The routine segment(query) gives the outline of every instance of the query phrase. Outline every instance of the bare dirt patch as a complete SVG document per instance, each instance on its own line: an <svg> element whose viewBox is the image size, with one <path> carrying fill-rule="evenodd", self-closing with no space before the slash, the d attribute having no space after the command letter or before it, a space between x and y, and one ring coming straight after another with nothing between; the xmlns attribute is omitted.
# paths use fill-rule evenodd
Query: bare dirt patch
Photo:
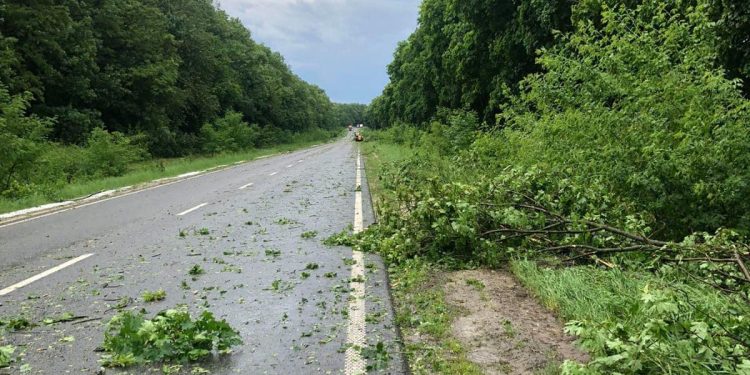
<svg viewBox="0 0 750 375"><path fill-rule="evenodd" d="M452 335L461 342L467 353L467 358L481 367L485 374L526 374L557 373L553 369L563 361L568 359L586 362L588 358L586 354L575 347L572 337L564 333L562 323L529 294L511 274L505 271L489 270L469 270L450 273L444 288L447 302L462 311L452 324Z"/></svg>

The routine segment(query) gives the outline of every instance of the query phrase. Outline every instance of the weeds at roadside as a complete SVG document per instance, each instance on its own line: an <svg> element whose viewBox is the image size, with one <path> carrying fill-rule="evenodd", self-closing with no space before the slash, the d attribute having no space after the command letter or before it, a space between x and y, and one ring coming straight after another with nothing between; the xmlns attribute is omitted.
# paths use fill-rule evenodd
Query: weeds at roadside
<svg viewBox="0 0 750 375"><path fill-rule="evenodd" d="M375 312L366 314L365 319L366 323L371 324L379 324L384 320L385 314L383 311L379 311Z"/></svg>
<svg viewBox="0 0 750 375"><path fill-rule="evenodd" d="M392 358L387 349L384 343L382 341L377 343L374 347L368 346L359 349L361 354L364 359L368 361L366 368L368 372L379 370L387 369L389 363Z"/></svg>
<svg viewBox="0 0 750 375"><path fill-rule="evenodd" d="M468 279L465 281L467 285L472 286L476 291L480 292L484 290L485 289L485 285L482 281L475 279Z"/></svg>
<svg viewBox="0 0 750 375"><path fill-rule="evenodd" d="M510 338L515 338L517 334L517 333L513 326L511 321L507 320L504 320L502 324L505 335Z"/></svg>
<svg viewBox="0 0 750 375"><path fill-rule="evenodd" d="M396 312L396 322L402 328L404 337L425 337L418 342L405 342L405 353L414 373L419 374L439 373L446 374L482 374L478 367L467 360L461 344L449 337L450 326L457 313L447 304L440 280L434 277L439 271L423 260L415 259L390 268Z"/></svg>
<svg viewBox="0 0 750 375"><path fill-rule="evenodd" d="M354 244L351 231L351 226L345 229L338 233L332 235L324 240L323 244L327 246L353 246Z"/></svg>

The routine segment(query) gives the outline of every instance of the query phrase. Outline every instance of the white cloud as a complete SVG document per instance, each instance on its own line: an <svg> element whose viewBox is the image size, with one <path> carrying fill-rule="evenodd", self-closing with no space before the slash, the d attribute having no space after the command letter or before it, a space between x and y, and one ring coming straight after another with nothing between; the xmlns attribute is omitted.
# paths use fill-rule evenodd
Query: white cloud
<svg viewBox="0 0 750 375"><path fill-rule="evenodd" d="M240 19L251 31L255 40L261 42L282 53L294 70L304 78L323 87L336 100L352 101L366 101L378 94L386 82L385 67L390 61L397 42L406 38L416 25L417 13L420 0L382 0L378 1L358 0L222 0L219 5L232 16ZM368 92L362 92L362 85L367 86ZM352 76L359 79L352 83Z"/></svg>

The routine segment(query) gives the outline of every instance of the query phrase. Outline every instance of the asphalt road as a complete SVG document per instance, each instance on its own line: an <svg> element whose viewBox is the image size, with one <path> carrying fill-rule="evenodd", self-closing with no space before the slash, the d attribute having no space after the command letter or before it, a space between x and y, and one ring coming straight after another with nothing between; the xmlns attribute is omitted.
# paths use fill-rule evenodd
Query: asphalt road
<svg viewBox="0 0 750 375"><path fill-rule="evenodd" d="M244 343L231 354L183 367L182 373L189 373L195 365L217 374L292 374L343 373L347 336L352 250L344 247L326 247L322 240L351 226L354 216L355 179L357 146L348 139L329 144L261 160L23 222L0 227L0 290L73 260L80 261L0 297L0 319L21 316L38 325L30 329L7 333L5 344L17 345L21 360L4 372L17 373L23 363L31 366L30 374L101 373L97 348L101 345L106 322L117 312L116 304L129 300L126 310L145 310L150 314L185 304L194 315L207 309L240 331ZM374 373L402 373L403 365L393 319L384 268L378 256L365 254L366 341L372 346L384 342L390 361L377 361L364 351L369 366L383 367ZM143 291L166 290L166 300L146 304L140 297ZM42 320L68 313L87 318L45 326ZM373 222L367 185L363 183L364 223ZM159 373L161 366L120 370L106 369L106 373ZM202 266L206 274L193 278L187 273L195 265ZM302 232L318 232L314 238L302 238ZM318 269L305 269L315 263Z"/></svg>

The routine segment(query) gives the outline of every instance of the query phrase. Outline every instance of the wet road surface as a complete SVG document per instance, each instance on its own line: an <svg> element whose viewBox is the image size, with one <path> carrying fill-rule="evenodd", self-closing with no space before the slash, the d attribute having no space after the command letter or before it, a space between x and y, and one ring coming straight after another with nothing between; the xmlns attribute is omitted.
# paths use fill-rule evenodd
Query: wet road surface
<svg viewBox="0 0 750 375"><path fill-rule="evenodd" d="M330 144L260 160L132 194L16 224L0 227L0 290L0 319L21 316L38 325L33 328L5 334L6 343L17 346L20 360L0 373L18 373L21 364L30 364L32 374L76 374L101 373L97 348L102 343L105 323L117 312L117 304L128 301L127 311L144 309L151 315L165 309L185 304L194 316L207 309L239 331L244 342L229 355L183 367L182 374L197 366L216 374L343 374L350 312L352 252L349 248L324 246L322 240L353 225L357 146L347 139ZM385 270L378 256L364 254L365 281L366 341L372 348L382 341L391 360L383 362L364 356L368 366L380 367L372 373L402 373L403 364L393 322ZM166 290L166 300L146 304L140 296L144 291ZM366 182L362 184L364 225L373 220ZM45 326L41 321L67 313L87 318ZM106 369L106 373L160 373L161 366L120 370ZM6 288L45 272L45 276L13 291ZM193 278L188 272L195 264L205 269L205 274Z"/></svg>

